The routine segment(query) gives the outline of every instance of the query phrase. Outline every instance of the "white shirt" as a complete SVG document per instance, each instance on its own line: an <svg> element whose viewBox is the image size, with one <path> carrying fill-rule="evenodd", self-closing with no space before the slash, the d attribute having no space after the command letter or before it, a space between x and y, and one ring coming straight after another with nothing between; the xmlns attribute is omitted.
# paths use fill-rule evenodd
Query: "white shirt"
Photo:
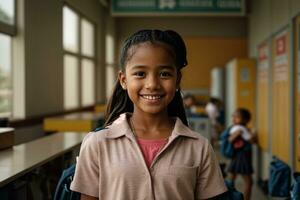
<svg viewBox="0 0 300 200"><path fill-rule="evenodd" d="M251 135L249 131L245 126L239 125L234 125L230 130L230 135L231 135L235 132L239 131L243 132L241 133L241 137L245 140L248 141L251 139Z"/></svg>
<svg viewBox="0 0 300 200"><path fill-rule="evenodd" d="M217 121L216 120L219 115L219 112L217 106L210 102L206 105L205 109L208 116L211 120L212 124L216 124Z"/></svg>

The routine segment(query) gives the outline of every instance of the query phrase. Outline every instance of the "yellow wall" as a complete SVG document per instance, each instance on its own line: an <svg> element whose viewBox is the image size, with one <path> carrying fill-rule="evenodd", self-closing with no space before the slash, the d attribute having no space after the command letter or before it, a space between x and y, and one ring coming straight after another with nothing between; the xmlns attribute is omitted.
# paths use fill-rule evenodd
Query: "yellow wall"
<svg viewBox="0 0 300 200"><path fill-rule="evenodd" d="M246 38L232 38L198 37L185 37L184 39L186 43L187 48L188 60L189 64L183 71L183 77L181 85L184 89L210 89L210 71L213 67L220 66L224 66L227 62L233 58L238 57L247 57L247 42Z"/></svg>

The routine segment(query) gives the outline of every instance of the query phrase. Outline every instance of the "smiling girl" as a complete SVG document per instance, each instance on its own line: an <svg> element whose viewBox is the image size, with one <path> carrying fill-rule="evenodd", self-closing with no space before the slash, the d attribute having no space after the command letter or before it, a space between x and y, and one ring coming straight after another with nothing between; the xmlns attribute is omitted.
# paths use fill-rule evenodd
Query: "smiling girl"
<svg viewBox="0 0 300 200"><path fill-rule="evenodd" d="M180 36L175 31L147 30L142 30L135 33L126 40L121 53L120 64L121 70L118 75L119 80L116 84L113 94L108 104L105 126L105 130L89 133L82 144L74 178L70 189L81 193L81 199L121 200L179 200L208 199L225 192L226 190L220 169L211 145L204 137L188 128L180 91L181 69L187 65L185 44Z"/></svg>

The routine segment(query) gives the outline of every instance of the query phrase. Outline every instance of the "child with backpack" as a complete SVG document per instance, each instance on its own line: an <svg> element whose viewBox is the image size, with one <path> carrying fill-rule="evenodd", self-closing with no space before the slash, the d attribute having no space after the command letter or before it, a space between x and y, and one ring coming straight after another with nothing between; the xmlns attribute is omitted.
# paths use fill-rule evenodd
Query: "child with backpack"
<svg viewBox="0 0 300 200"><path fill-rule="evenodd" d="M105 129L87 134L82 144L74 177L71 186L72 190L81 193L81 199L118 200L122 199L129 200L154 199L160 200L205 199L213 198L227 191L218 162L209 141L188 127L180 91L181 69L187 65L186 54L186 48L183 40L179 34L170 30L165 31L157 30L142 30L135 33L126 40L121 51L120 62L121 70L118 75L119 80L116 85L111 98L108 104L105 125Z"/></svg>
<svg viewBox="0 0 300 200"><path fill-rule="evenodd" d="M233 124L229 131L229 135L228 140L232 145L234 149L234 153L229 166L228 171L230 174L230 179L234 182L237 176L237 175L241 175L244 181L245 185L244 190L244 194L245 200L250 200L251 195L252 183L252 175L253 171L252 162L252 150L251 145L256 142L256 136L254 132L250 131L247 125L251 121L251 116L250 112L246 109L242 108L238 108L232 115L232 120Z"/></svg>

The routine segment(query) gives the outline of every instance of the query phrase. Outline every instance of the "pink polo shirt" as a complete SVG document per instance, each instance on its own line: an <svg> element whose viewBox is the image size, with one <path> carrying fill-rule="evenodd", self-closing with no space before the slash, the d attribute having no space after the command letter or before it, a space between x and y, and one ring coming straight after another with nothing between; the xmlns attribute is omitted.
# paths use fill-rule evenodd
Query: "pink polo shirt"
<svg viewBox="0 0 300 200"><path fill-rule="evenodd" d="M176 122L173 130L167 142L163 147L156 155L149 169L146 164L144 157L136 139L131 130L126 118L126 114L122 114L114 123L103 130L96 132L92 132L87 135L82 143L76 167L75 175L71 185L71 189L78 192L104 200L194 200L207 199L223 193L227 190L222 175L219 165L213 150L208 140L199 134L193 131L183 124L179 118L176 118Z"/></svg>

